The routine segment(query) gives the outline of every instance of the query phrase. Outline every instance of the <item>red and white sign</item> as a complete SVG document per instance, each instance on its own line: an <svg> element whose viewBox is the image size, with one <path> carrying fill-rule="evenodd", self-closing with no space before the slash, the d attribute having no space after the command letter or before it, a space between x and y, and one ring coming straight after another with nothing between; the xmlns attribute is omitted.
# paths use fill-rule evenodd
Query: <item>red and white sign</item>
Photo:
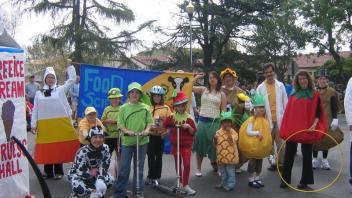
<svg viewBox="0 0 352 198"><path fill-rule="evenodd" d="M13 198L20 198L29 193L29 189L28 162L21 149L17 146L15 142L9 139L13 136L20 140L23 145L27 148L26 118L25 91L24 68L24 58L22 49L18 49L2 47L0 45L0 126L0 197Z"/></svg>

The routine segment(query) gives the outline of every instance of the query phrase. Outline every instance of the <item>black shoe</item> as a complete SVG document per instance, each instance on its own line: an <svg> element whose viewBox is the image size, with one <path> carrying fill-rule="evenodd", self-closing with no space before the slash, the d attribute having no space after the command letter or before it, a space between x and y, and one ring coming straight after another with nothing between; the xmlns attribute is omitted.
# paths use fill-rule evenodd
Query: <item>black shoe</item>
<svg viewBox="0 0 352 198"><path fill-rule="evenodd" d="M260 187L264 187L264 185L262 181L261 180L257 180L255 181Z"/></svg>
<svg viewBox="0 0 352 198"><path fill-rule="evenodd" d="M62 174L58 174L54 176L55 181L56 180L58 180L62 179L63 175Z"/></svg>
<svg viewBox="0 0 352 198"><path fill-rule="evenodd" d="M306 184L300 184L296 187L301 190L309 189L308 185Z"/></svg>
<svg viewBox="0 0 352 198"><path fill-rule="evenodd" d="M280 188L284 188L283 189L288 187L288 185L284 183L281 183L280 186Z"/></svg>
<svg viewBox="0 0 352 198"><path fill-rule="evenodd" d="M211 162L211 166L213 167L213 172L217 173L218 171L218 166L216 162Z"/></svg>
<svg viewBox="0 0 352 198"><path fill-rule="evenodd" d="M268 170L271 171L276 171L277 168L276 165L272 164L272 166L271 164L269 168L268 166Z"/></svg>
<svg viewBox="0 0 352 198"><path fill-rule="evenodd" d="M352 178L351 179L350 177L349 182L352 186Z"/></svg>
<svg viewBox="0 0 352 198"><path fill-rule="evenodd" d="M147 177L146 182L145 180L145 185L152 185L153 184L153 180L152 179Z"/></svg>
<svg viewBox="0 0 352 198"><path fill-rule="evenodd" d="M43 179L51 179L55 177L52 175L42 174Z"/></svg>
<svg viewBox="0 0 352 198"><path fill-rule="evenodd" d="M260 185L254 181L252 182L248 182L248 186L254 188L260 188Z"/></svg>

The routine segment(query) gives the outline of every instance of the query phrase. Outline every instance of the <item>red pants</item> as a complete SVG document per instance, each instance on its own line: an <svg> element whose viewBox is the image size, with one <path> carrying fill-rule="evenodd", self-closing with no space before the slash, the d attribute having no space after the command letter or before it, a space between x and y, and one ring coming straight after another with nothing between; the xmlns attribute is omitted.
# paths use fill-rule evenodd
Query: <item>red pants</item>
<svg viewBox="0 0 352 198"><path fill-rule="evenodd" d="M180 147L180 162L179 166L181 182L184 185L182 186L187 186L189 183L190 168L191 152L192 148L190 147ZM175 165L176 171L177 173L177 147L173 145L172 152L174 156L175 161ZM182 166L182 162L183 164L183 169Z"/></svg>

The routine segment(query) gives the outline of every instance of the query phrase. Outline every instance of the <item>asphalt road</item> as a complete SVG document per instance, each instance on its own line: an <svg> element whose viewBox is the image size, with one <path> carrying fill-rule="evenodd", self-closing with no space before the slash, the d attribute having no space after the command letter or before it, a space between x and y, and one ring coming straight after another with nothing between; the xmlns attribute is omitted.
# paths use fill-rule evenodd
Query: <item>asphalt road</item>
<svg viewBox="0 0 352 198"><path fill-rule="evenodd" d="M192 156L191 167L190 186L198 192L195 197L210 198L219 197L223 198L232 197L240 198L245 197L268 198L270 197L285 198L344 198L348 198L352 197L352 188L348 183L349 173L348 175L349 152L349 136L344 116L339 116L340 128L345 132L345 140L341 145L342 153L342 159L340 150L336 147L330 150L328 158L332 169L329 171L318 169L314 171L315 184L311 186L314 189L320 189L332 182L339 172L341 165L343 168L340 176L337 180L331 187L320 192L312 193L305 193L299 192L289 189L282 189L279 187L280 179L276 172L267 171L268 161L264 159L263 170L261 177L266 187L259 189L255 189L248 187L248 175L245 171L240 174L236 175L236 186L233 192L224 192L215 188L215 185L218 184L220 179L217 174L213 173L209 160L203 160L203 177L194 177L195 167L195 155ZM71 189L66 176L61 180L46 180L52 195L55 198L64 198L69 197ZM174 159L169 155L163 155L163 169L162 178L160 182L169 186L175 185L176 180L176 175L174 167ZM297 186L301 173L301 154L298 150L292 176L292 185ZM30 167L30 192L37 197L43 197L38 181ZM145 185L144 194L146 198L155 198L174 197ZM30 151L33 147L34 137L28 132L29 145ZM70 164L64 164L65 172L69 170ZM106 197L110 197L113 189L109 189ZM247 169L247 163L242 167L243 171ZM145 175L146 177L147 166L145 166ZM40 165L41 171L44 167ZM321 157L321 152L318 156Z"/></svg>

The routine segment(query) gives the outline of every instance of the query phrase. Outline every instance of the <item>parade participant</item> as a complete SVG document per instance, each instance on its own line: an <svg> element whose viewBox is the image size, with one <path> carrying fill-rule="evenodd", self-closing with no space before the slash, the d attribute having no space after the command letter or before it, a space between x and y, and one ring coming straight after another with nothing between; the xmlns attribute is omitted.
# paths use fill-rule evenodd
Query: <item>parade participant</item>
<svg viewBox="0 0 352 198"><path fill-rule="evenodd" d="M274 66L272 63L264 64L263 70L265 78L264 82L263 82L258 86L257 90L261 95L265 96L265 105L266 115L272 129L271 132L273 140L272 154L269 158L270 168L269 166L268 170L272 171L276 170L276 153L282 144L283 140L279 136L279 130L281 126L282 119L287 102L287 96L284 84L276 79L275 71L274 70ZM283 159L284 155L280 153L278 161L279 167L282 167L283 163ZM274 149L276 144L276 150Z"/></svg>
<svg viewBox="0 0 352 198"><path fill-rule="evenodd" d="M349 165L350 177L349 182L352 187L352 77L351 77L348 82L345 93L344 103L346 120L347 122L348 128L350 132L350 143L351 141L350 148L350 160Z"/></svg>
<svg viewBox="0 0 352 198"><path fill-rule="evenodd" d="M97 112L95 108L93 107L87 107L84 112L85 116L82 120L80 120L78 127L78 137L81 144L81 146L86 145L89 143L87 140L88 133L91 127L95 126L99 126L103 128L104 132L105 130L105 128L103 124L97 117Z"/></svg>
<svg viewBox="0 0 352 198"><path fill-rule="evenodd" d="M219 120L221 111L226 111L226 96L221 90L221 78L216 72L212 71L213 72L209 72L209 76L207 82L207 87L201 86L193 86L193 92L196 94L201 95L201 103L197 129L196 139L192 150L196 152L197 160L197 170L195 174L199 177L202 176L201 169L202 162L204 157L208 156L211 161L214 171L217 172L216 155L215 146L214 148L213 140L215 133L219 128ZM194 82L206 75L202 73L196 75Z"/></svg>
<svg viewBox="0 0 352 198"><path fill-rule="evenodd" d="M151 126L151 134L149 138L149 142L147 150L148 160L148 174L146 182L147 185L154 184L158 184L158 179L160 179L162 170L162 157L164 145L164 138L166 134L166 130L163 127L163 122L167 117L171 115L170 107L164 104L164 100L165 90L161 86L157 85L151 88L150 92L150 96L152 107L151 105L150 111L154 119L154 125Z"/></svg>
<svg viewBox="0 0 352 198"><path fill-rule="evenodd" d="M214 142L216 147L217 155L217 161L221 175L220 174L221 179L221 183L216 186L217 189L222 189L227 192L233 190L236 184L236 180L235 165L239 163L239 156L237 147L238 135L236 131L232 127L233 117L231 112L222 112L220 120L221 127L216 133L214 137Z"/></svg>
<svg viewBox="0 0 352 198"><path fill-rule="evenodd" d="M46 126L53 122L48 122L45 120L56 118L59 116L61 119L71 123L71 114L72 112L66 97L66 94L75 81L76 72L74 66L70 65L67 69L68 79L63 86L57 87L57 80L55 72L53 67L46 67L43 80L44 83L43 90L36 92L34 99L34 104L32 113L31 122L32 133L37 134L37 136L41 136L45 133L49 133L51 131L43 131L53 127L59 127L55 125L50 126ZM45 174L43 176L47 178L61 179L63 175L63 169L62 162L58 164L44 164L44 170ZM72 126L68 125L67 127L65 126L61 128L66 131L60 131L60 133L70 133L71 129L73 130ZM51 134L55 137L54 139L61 138L60 134ZM59 150L61 148L56 148Z"/></svg>
<svg viewBox="0 0 352 198"><path fill-rule="evenodd" d="M327 120L328 127L327 125L329 135L333 137L338 143L341 143L343 139L343 133L338 127L338 121L337 117L338 107L338 98L336 90L329 86L328 85L328 81L326 69L322 69L318 71L318 84L317 88L320 94L320 99L322 103ZM313 159L312 163L313 169L322 167L321 168L325 170L330 170L330 166L327 158L328 154L328 150L337 145L328 135L321 140L313 144ZM320 165L320 162L317 157L318 157L318 151L322 151L323 159Z"/></svg>
<svg viewBox="0 0 352 198"><path fill-rule="evenodd" d="M291 180L291 174L295 156L297 151L297 144L301 142L301 149L303 157L303 163L301 180L298 186L299 189L309 189L308 185L314 183L312 164L312 144L317 141L323 138L327 130L326 125L327 127L325 115L320 97L319 92L315 91L314 84L312 79L308 72L304 71L300 71L295 77L294 82L294 91L291 95L287 104L282 121L282 124L280 130L280 137L287 141L285 149L284 164L282 171L282 176L285 181L290 184ZM284 188L288 186L282 181L280 187ZM304 131L291 137L290 136L295 133L304 130ZM315 130L323 131L323 133L316 132Z"/></svg>
<svg viewBox="0 0 352 198"><path fill-rule="evenodd" d="M240 130L240 150L245 146L250 147L248 150L253 153L246 152L242 152L249 158L248 168L249 178L248 186L254 188L259 188L264 187L263 183L260 179L260 175L262 168L263 158L269 155L272 149L272 143L271 130L269 122L266 118L265 105L266 104L265 97L258 92L252 97L254 108L254 115L245 121ZM251 138L252 140L248 142L246 138ZM247 142L242 142L246 140ZM243 136L246 135L246 137Z"/></svg>
<svg viewBox="0 0 352 198"><path fill-rule="evenodd" d="M111 155L113 151L117 151L117 149L120 145L119 146L120 141L119 136L120 138L119 129L117 123L119 111L121 100L122 95L119 88L111 88L108 93L108 98L110 102L110 105L104 109L101 119L102 123L106 126L107 131L106 131L108 135L105 139L105 143L109 146L110 155ZM120 154L116 152L117 157Z"/></svg>
<svg viewBox="0 0 352 198"><path fill-rule="evenodd" d="M173 105L175 112L164 121L164 128L170 128L170 142L172 146L172 154L174 155L175 163L175 168L179 167L180 172L177 174L180 176L184 191L189 195L195 195L196 191L192 189L189 185L190 166L192 147L193 142L196 131L195 123L191 115L186 112L187 102L188 104L188 99L184 92L177 92L177 96L173 100ZM180 153L180 164L177 166L177 144L179 143ZM179 142L177 140L177 127L179 127ZM182 163L183 165L183 170L181 164Z"/></svg>
<svg viewBox="0 0 352 198"><path fill-rule="evenodd" d="M239 131L242 124L248 117L249 112L245 111L251 109L252 105L250 101L250 97L247 96L244 90L240 89L239 87L235 85L238 77L236 72L230 68L226 68L219 74L222 80L222 84L221 91L225 93L226 99L226 106L228 111L232 111L234 119L233 120L233 127L235 131ZM241 173L242 171L240 167L248 160L239 152L239 162L236 166L236 172Z"/></svg>
<svg viewBox="0 0 352 198"><path fill-rule="evenodd" d="M234 128L237 132L241 126L242 122L241 121L246 109L248 110L252 107L250 101L244 101L239 97L238 97L240 93L242 93L246 96L245 91L236 86L235 83L236 82L238 77L236 72L230 68L227 68L221 72L220 76L222 80L222 84L221 91L225 93L226 99L226 105L227 111L233 111L234 121Z"/></svg>
<svg viewBox="0 0 352 198"><path fill-rule="evenodd" d="M147 150L147 145L149 141L149 137L144 136L148 134L153 123L153 119L148 106L141 102L142 96L142 87L138 82L133 82L128 85L128 90L127 94L128 98L128 102L121 106L118 118L118 124L121 128L121 130L124 134L122 137L122 141L119 172L117 181L114 183L115 189L113 196L115 198L123 198L126 196L127 188L130 172L131 161L133 157L134 162L139 161L139 165L137 168L135 163L134 164L133 192L143 198L143 177L144 163ZM137 139L138 137L139 145L138 151L139 159L137 159ZM139 176L135 173L138 167L139 170ZM137 186L137 176L139 183ZM140 134L137 137L136 132Z"/></svg>
<svg viewBox="0 0 352 198"><path fill-rule="evenodd" d="M105 135L103 129L99 126L94 126L89 130L87 138L89 144L82 147L78 150L73 164L68 174L68 179L72 186L72 190L71 197L75 197L77 196L82 197L88 195L92 198L93 197L98 197L96 198L104 197L107 188L111 187L113 183L113 179L108 170L110 163L110 157L109 148L104 142L104 137Z"/></svg>

